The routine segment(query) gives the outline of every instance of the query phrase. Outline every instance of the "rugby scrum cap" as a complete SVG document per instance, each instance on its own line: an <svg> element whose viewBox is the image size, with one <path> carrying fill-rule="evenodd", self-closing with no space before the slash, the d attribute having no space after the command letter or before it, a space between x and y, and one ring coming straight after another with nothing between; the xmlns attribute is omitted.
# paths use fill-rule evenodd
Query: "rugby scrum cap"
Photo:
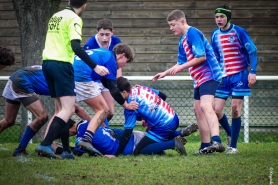
<svg viewBox="0 0 278 185"><path fill-rule="evenodd" d="M229 22L231 18L231 11L229 7L229 6L222 4L224 5L221 5L217 6L216 11L215 9L215 14L219 14L217 13L224 14L226 16L227 20L226 25L225 23L225 27Z"/></svg>

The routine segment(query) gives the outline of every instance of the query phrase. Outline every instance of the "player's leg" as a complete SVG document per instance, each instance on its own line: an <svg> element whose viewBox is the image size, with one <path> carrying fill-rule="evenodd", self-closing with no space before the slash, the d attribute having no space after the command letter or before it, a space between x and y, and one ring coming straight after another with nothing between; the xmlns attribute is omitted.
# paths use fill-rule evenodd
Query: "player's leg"
<svg viewBox="0 0 278 185"><path fill-rule="evenodd" d="M231 141L231 128L226 115L223 111L224 107L225 104L227 99L231 93L232 92L231 89L230 77L228 76L223 78L222 77L222 81L217 88L214 101L214 109L218 118L220 124L223 128L225 131L227 135L226 142L226 147L227 149L230 145Z"/></svg>
<svg viewBox="0 0 278 185"><path fill-rule="evenodd" d="M26 148L29 142L35 135L43 125L47 122L48 118L48 116L41 102L37 96L35 95L33 95L33 96L20 99L23 104L35 117L35 119L27 126L23 135L18 146L15 150L13 154L13 156L25 155L26 151Z"/></svg>
<svg viewBox="0 0 278 185"><path fill-rule="evenodd" d="M108 106L110 111L108 117L107 116L108 122L112 119L112 118L114 115L114 99L109 91L110 90L106 88L100 83L96 83L98 84L101 91L101 93L106 102Z"/></svg>
<svg viewBox="0 0 278 185"><path fill-rule="evenodd" d="M215 98L214 101L214 109L218 118L220 124L223 128L225 131L227 135L226 142L226 148L230 147L231 139L231 128L229 124L228 119L226 115L223 111L226 100L221 98Z"/></svg>
<svg viewBox="0 0 278 185"><path fill-rule="evenodd" d="M20 106L21 103L19 101L15 101L8 99L6 99L5 106L5 110L4 117L1 121L0 119L0 134L6 129L9 127L14 125Z"/></svg>
<svg viewBox="0 0 278 185"><path fill-rule="evenodd" d="M203 151L203 149L210 145L210 130L207 122L200 106L200 95L199 88L195 89L194 90L194 111L198 126L200 135L201 143L200 148L195 153L195 155L198 155L207 154L207 152Z"/></svg>
<svg viewBox="0 0 278 185"><path fill-rule="evenodd" d="M89 152L95 152L95 150L91 143L92 143L92 139L94 136L94 134L99 127L99 126L103 124L104 121L107 117L109 113L109 108L101 94L99 96L85 100L83 101L92 108L95 112L95 114L91 120L84 135L78 145L81 148Z"/></svg>
<svg viewBox="0 0 278 185"><path fill-rule="evenodd" d="M75 89L73 68L71 64L69 63L54 61L43 61L43 72L47 82L49 89L51 97L55 98L55 102L58 106L58 114L55 116L50 124L49 130L46 136L42 142L37 148L36 151L41 153L45 156L53 157L54 156L56 157L51 147L52 143L60 133L65 126L66 128L66 124L73 114L74 112L75 97L75 93L74 89ZM69 145L69 141L63 143L63 147L65 151L70 154L71 152ZM74 155L71 156L74 158ZM69 140L69 138L66 139Z"/></svg>
<svg viewBox="0 0 278 185"><path fill-rule="evenodd" d="M230 146L227 150L227 154L231 154L238 153L237 147L237 143L240 131L241 125L241 110L243 101L243 97L233 97L232 100L231 110L232 114L232 127L231 142Z"/></svg>
<svg viewBox="0 0 278 185"><path fill-rule="evenodd" d="M211 139L212 143L211 146L207 147L203 149L209 152L224 152L225 150L224 146L222 144L219 134L219 126L217 117L215 112L213 108L214 100L214 96L217 88L219 84L218 82L212 80L202 84L199 91L200 93L200 106L209 127L211 135Z"/></svg>
<svg viewBox="0 0 278 185"><path fill-rule="evenodd" d="M12 87L12 82L13 81L9 80L8 81L3 91L3 92L2 96L6 99L5 106L5 112L4 117L0 122L0 133L6 129L7 128L14 125L16 118L18 112L20 107L21 102L20 101L13 92Z"/></svg>
<svg viewBox="0 0 278 185"><path fill-rule="evenodd" d="M231 147L227 150L227 154L233 154L238 153L237 147L237 143L240 131L241 125L241 110L243 102L244 96L249 96L251 95L251 91L249 86L248 85L248 73L249 75L248 69L246 69L242 71L231 76L230 83L232 87L232 103L231 107L232 117L232 132Z"/></svg>

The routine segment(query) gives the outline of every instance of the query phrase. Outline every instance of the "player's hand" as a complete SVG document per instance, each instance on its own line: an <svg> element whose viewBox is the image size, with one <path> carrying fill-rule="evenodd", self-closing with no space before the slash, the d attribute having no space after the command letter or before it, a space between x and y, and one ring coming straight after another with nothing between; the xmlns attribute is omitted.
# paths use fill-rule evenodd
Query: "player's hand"
<svg viewBox="0 0 278 185"><path fill-rule="evenodd" d="M134 110L138 109L139 104L135 101L133 101L128 104L124 105L124 108L128 110Z"/></svg>
<svg viewBox="0 0 278 185"><path fill-rule="evenodd" d="M104 158L116 158L116 156L114 155L110 155L106 154L105 156L104 154Z"/></svg>
<svg viewBox="0 0 278 185"><path fill-rule="evenodd" d="M94 69L95 72L101 76L105 76L105 75L109 74L109 71L106 67L97 65Z"/></svg>
<svg viewBox="0 0 278 185"><path fill-rule="evenodd" d="M250 87L254 84L256 83L256 74L253 74L249 73L248 78L248 86Z"/></svg>
<svg viewBox="0 0 278 185"><path fill-rule="evenodd" d="M181 65L176 65L178 66L174 66L169 72L170 74L174 76L175 75L179 72L181 72L183 69Z"/></svg>
<svg viewBox="0 0 278 185"><path fill-rule="evenodd" d="M154 82L161 78L164 78L166 75L166 73L164 72L160 73L159 73L155 75L152 79L153 82L154 80Z"/></svg>

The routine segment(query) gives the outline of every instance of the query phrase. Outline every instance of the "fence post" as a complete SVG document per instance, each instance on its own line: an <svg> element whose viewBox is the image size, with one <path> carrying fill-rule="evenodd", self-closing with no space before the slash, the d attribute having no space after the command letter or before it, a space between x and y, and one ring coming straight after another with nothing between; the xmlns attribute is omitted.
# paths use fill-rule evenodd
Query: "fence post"
<svg viewBox="0 0 278 185"><path fill-rule="evenodd" d="M246 96L244 98L244 141L245 143L249 143L249 98L250 97Z"/></svg>

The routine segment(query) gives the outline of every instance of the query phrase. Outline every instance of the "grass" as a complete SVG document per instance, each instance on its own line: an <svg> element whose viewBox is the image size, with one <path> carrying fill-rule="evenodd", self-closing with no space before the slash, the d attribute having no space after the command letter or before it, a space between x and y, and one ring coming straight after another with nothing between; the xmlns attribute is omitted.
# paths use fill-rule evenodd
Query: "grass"
<svg viewBox="0 0 278 185"><path fill-rule="evenodd" d="M122 156L112 159L97 157L88 157L88 155L83 156L74 160L52 160L45 158L40 158L36 156L34 150L37 144L29 144L28 149L30 157L21 157L17 158L10 156L17 144L13 143L0 144L0 177L0 184L65 184L69 185L102 184L146 184L150 185L171 184L211 184L215 185L220 184L230 185L241 184L270 184L271 181L275 185L278 181L277 171L278 169L278 142L269 142L267 143L239 143L238 146L240 153L236 155L227 155L224 153L216 153L211 155L201 156L187 155L189 156L179 156L177 152L173 150L166 150L167 156ZM190 142L186 144L186 149L189 154L193 154L199 148L199 143L195 142Z"/></svg>

